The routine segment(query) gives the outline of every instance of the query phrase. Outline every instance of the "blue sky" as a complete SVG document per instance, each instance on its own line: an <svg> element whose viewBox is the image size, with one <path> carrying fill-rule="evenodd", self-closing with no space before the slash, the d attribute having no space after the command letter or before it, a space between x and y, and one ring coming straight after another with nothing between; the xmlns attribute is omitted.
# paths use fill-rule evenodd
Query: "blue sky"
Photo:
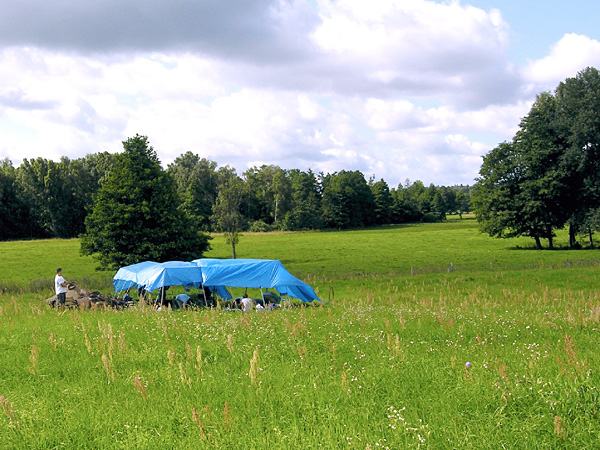
<svg viewBox="0 0 600 450"><path fill-rule="evenodd" d="M265 164L329 173L341 170L359 170L394 187L408 179L441 185L474 184L484 155L501 142L511 139L538 92L553 89L562 81L588 66L600 67L600 38L596 21L600 14L600 1L538 1L322 0L224 0L203 3L186 0L81 0L75 3L43 0L0 1L0 157L19 165L24 158L74 158L101 151L120 152L124 140L136 134L147 135L165 167L187 150L242 172L248 168Z"/></svg>
<svg viewBox="0 0 600 450"><path fill-rule="evenodd" d="M473 0L462 4L468 4L488 10L495 7L500 10L505 21L509 24L511 41L510 52L512 58L516 63L523 64L529 60L542 58L548 54L550 47L558 42L565 34L572 33L582 34L595 39L600 39L600 28L597 23L600 16L600 3L592 0L573 0L569 1L559 0L536 1L526 0Z"/></svg>

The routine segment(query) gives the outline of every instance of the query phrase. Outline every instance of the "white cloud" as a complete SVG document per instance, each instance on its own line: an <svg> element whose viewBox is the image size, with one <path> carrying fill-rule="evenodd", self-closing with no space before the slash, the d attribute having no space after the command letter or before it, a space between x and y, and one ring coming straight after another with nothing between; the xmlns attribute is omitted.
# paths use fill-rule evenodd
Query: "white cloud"
<svg viewBox="0 0 600 450"><path fill-rule="evenodd" d="M464 7L456 2L442 4L424 0L404 1L378 1L366 3L360 0L348 0L334 3L322 2L321 25L315 29L312 38L329 57L329 65L346 69L351 79L339 87L364 85L379 97L397 94L425 98L444 96L446 100L463 105L477 103L509 101L515 96L510 90L514 85L518 76L505 58L508 46L507 27L497 9L488 12L469 6Z"/></svg>
<svg viewBox="0 0 600 450"><path fill-rule="evenodd" d="M532 83L537 87L544 86L544 89L552 90L562 81L569 77L573 77L581 70L589 66L600 67L600 42L585 36L572 33L566 34L550 49L550 54L542 59L536 61L532 61L524 71L527 80Z"/></svg>
<svg viewBox="0 0 600 450"><path fill-rule="evenodd" d="M187 1L159 2L150 8L141 0L82 1L72 5L38 0L0 1L3 11L0 21L0 155L18 164L23 157L76 157L99 151L121 151L121 141L137 133L147 135L165 165L187 150L242 171L252 165L269 164L320 171L360 170L395 185L408 177L438 184L471 183L479 170L482 155L503 140L511 139L537 92L551 88L587 65L600 65L600 43L582 35L565 35L545 58L519 69L508 59L510 29L498 9L485 11L456 1L404 0L312 0L230 0L193 4Z"/></svg>

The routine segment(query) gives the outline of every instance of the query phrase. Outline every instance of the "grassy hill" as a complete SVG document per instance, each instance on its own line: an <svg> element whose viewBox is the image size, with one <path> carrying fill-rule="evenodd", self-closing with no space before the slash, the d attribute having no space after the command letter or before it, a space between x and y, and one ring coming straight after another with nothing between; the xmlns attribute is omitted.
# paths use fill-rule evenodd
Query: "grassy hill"
<svg viewBox="0 0 600 450"><path fill-rule="evenodd" d="M238 258L280 259L294 275L326 283L330 280L343 280L358 276L392 275L397 276L454 271L464 272L497 271L596 265L600 255L597 250L574 250L544 251L536 250L530 238L506 239L493 239L479 232L475 220L471 218L436 224L413 224L382 228L339 232L333 231L314 232L248 233L242 236L238 248ZM94 288L104 288L115 273L95 270L96 265L92 258L79 255L79 239L64 240L47 240L0 242L0 253L3 257L3 269L0 275L0 286L36 286L45 282L50 288L57 267L62 267L67 278L86 280L88 284L99 283ZM215 235L211 243L213 248L204 256L216 258L231 258L231 250L221 235ZM557 246L566 246L567 240L566 232L557 237Z"/></svg>
<svg viewBox="0 0 600 450"><path fill-rule="evenodd" d="M245 314L218 310L156 311L141 304L126 310L56 311L43 304L56 266L62 266L67 277L109 290L112 273L95 272L92 259L79 257L77 239L0 243L3 272L0 276L0 340L4 345L0 357L0 435L3 448L154 449L375 448L597 448L600 434L600 352L600 303L598 250L534 250L529 239L495 240L479 233L473 220L455 220L443 223L340 232L274 233L243 236L238 246L239 258L279 258L291 272L313 285L328 304ZM229 257L229 250L222 237L216 236L209 257Z"/></svg>

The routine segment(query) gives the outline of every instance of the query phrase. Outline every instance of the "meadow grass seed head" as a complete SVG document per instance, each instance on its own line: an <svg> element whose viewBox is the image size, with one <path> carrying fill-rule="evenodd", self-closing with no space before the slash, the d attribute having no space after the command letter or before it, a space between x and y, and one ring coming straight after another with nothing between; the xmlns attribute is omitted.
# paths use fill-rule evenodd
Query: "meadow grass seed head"
<svg viewBox="0 0 600 450"><path fill-rule="evenodd" d="M208 438L207 437L204 431L204 425L202 420L195 408L192 408L192 420L198 427L200 431L202 440L206 440Z"/></svg>
<svg viewBox="0 0 600 450"><path fill-rule="evenodd" d="M114 380L114 373L112 369L112 362L109 358L104 352L101 357L104 369L110 382L110 380Z"/></svg>
<svg viewBox="0 0 600 450"><path fill-rule="evenodd" d="M561 417L557 415L554 419L554 434L558 437L562 439L564 439L566 435L566 430L565 425Z"/></svg>
<svg viewBox="0 0 600 450"><path fill-rule="evenodd" d="M169 348L167 354L170 365L174 365L177 359L177 355L175 350L173 348Z"/></svg>
<svg viewBox="0 0 600 450"><path fill-rule="evenodd" d="M231 416L230 409L228 402L224 402L224 415L223 426L225 430L229 429L233 423Z"/></svg>
<svg viewBox="0 0 600 450"><path fill-rule="evenodd" d="M232 334L228 334L227 337L227 348L230 353L233 353L234 347L233 339L233 335Z"/></svg>
<svg viewBox="0 0 600 450"><path fill-rule="evenodd" d="M29 371L32 375L36 375L38 364L38 360L40 352L40 348L38 347L34 344L33 346L32 344L29 360L31 363L31 368L30 366Z"/></svg>
<svg viewBox="0 0 600 450"><path fill-rule="evenodd" d="M134 385L137 390L144 399L148 398L146 387L142 382L140 377L134 377Z"/></svg>
<svg viewBox="0 0 600 450"><path fill-rule="evenodd" d="M180 378L183 384L186 384L187 386L191 386L191 380L187 375L183 363L179 363Z"/></svg>
<svg viewBox="0 0 600 450"><path fill-rule="evenodd" d="M254 353L253 351L253 356L250 361L250 365L249 376L251 380L251 384L255 384L257 380L258 372L260 370L259 363L259 355L258 348L255 348Z"/></svg>
<svg viewBox="0 0 600 450"><path fill-rule="evenodd" d="M202 369L203 364L202 351L201 347L198 344L196 351L196 367L198 370Z"/></svg>
<svg viewBox="0 0 600 450"><path fill-rule="evenodd" d="M8 401L4 396L0 396L0 403L11 424L14 425L19 426L19 422L16 419L14 407L13 403Z"/></svg>
<svg viewBox="0 0 600 450"><path fill-rule="evenodd" d="M120 353L124 353L126 349L126 345L125 334L123 330L120 330L118 338L118 348Z"/></svg>

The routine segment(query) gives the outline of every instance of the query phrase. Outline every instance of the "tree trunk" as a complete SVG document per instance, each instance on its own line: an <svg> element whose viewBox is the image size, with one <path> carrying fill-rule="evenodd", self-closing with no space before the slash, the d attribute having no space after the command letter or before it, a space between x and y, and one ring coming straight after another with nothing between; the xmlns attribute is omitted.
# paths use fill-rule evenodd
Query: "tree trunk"
<svg viewBox="0 0 600 450"><path fill-rule="evenodd" d="M232 239L232 258L235 259L236 259L236 254L235 241L236 240Z"/></svg>
<svg viewBox="0 0 600 450"><path fill-rule="evenodd" d="M594 248L593 239L593 234L591 228L588 231L589 240L590 248L592 249Z"/></svg>
<svg viewBox="0 0 600 450"><path fill-rule="evenodd" d="M575 227L572 223L570 226L569 224L569 245L571 248L575 247L576 243L576 232Z"/></svg>
<svg viewBox="0 0 600 450"><path fill-rule="evenodd" d="M541 241L539 237L540 236L534 236L535 241L537 250L541 250L542 248Z"/></svg>
<svg viewBox="0 0 600 450"><path fill-rule="evenodd" d="M553 242L553 237L552 228L549 226L548 225L546 235L547 233L548 247L551 251L552 250L554 249Z"/></svg>

